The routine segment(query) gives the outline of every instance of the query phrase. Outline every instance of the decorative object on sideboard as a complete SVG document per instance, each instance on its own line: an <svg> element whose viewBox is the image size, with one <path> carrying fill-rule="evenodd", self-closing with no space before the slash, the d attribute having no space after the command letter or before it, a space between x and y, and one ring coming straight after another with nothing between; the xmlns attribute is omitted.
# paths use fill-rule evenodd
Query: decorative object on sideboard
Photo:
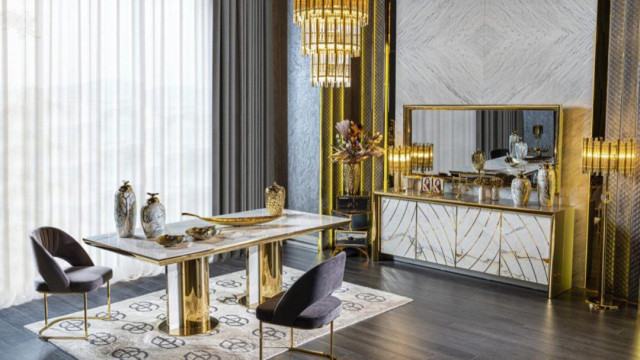
<svg viewBox="0 0 640 360"><path fill-rule="evenodd" d="M523 163L523 161L527 155L528 153L528 144L524 141L525 140L521 137L517 143L515 145L515 158L519 161L517 162Z"/></svg>
<svg viewBox="0 0 640 360"><path fill-rule="evenodd" d="M343 185L345 194L350 195L358 195L360 192L360 179L361 163L370 157L379 157L383 155L384 151L379 145L383 138L380 133L367 134L362 125L349 120L344 120L334 125L337 131L336 138L335 152L331 156L331 162L344 163Z"/></svg>
<svg viewBox="0 0 640 360"><path fill-rule="evenodd" d="M491 180L491 200L494 201L499 201L500 197L500 189L504 184L504 180L501 178L497 177L493 177Z"/></svg>
<svg viewBox="0 0 640 360"><path fill-rule="evenodd" d="M517 132L517 131L514 130L509 137L509 152L508 157L515 157L515 145L519 140L520 138Z"/></svg>
<svg viewBox="0 0 640 360"><path fill-rule="evenodd" d="M331 1L293 1L293 23L301 28L301 55L311 57L311 85L327 87L350 87L351 79L351 57L359 57L361 50L361 29L368 24L369 0L335 0Z"/></svg>
<svg viewBox="0 0 640 360"><path fill-rule="evenodd" d="M548 163L544 163L540 168L537 173L537 187L538 201L540 206L551 207L553 206L555 196L556 182L555 169Z"/></svg>
<svg viewBox="0 0 640 360"><path fill-rule="evenodd" d="M481 149L477 149L472 155L471 159L472 161L473 168L480 173L484 170L484 168L486 161L486 156L482 150Z"/></svg>
<svg viewBox="0 0 640 360"><path fill-rule="evenodd" d="M205 217L190 213L183 212L182 215L185 216L195 217L200 219L204 221L220 225L235 226L248 226L262 224L270 222L278 219L285 215L268 215L258 216L236 217Z"/></svg>
<svg viewBox="0 0 640 360"><path fill-rule="evenodd" d="M525 177L522 171L517 177L512 180L511 187L511 192L513 200L515 206L527 206L531 190L531 183L529 179Z"/></svg>
<svg viewBox="0 0 640 360"><path fill-rule="evenodd" d="M149 238L154 238L165 234L166 228L165 229L166 215L165 208L157 197L158 193L147 193L149 197L146 204L141 209L141 220L143 229L146 237Z"/></svg>
<svg viewBox="0 0 640 360"><path fill-rule="evenodd" d="M285 203L286 197L286 189L274 182L272 186L265 188L265 200L267 212L270 215L281 215L283 211Z"/></svg>
<svg viewBox="0 0 640 360"><path fill-rule="evenodd" d="M485 201L490 199L491 195L492 177L487 177L482 175L473 180L473 184L478 187L478 201Z"/></svg>
<svg viewBox="0 0 640 360"><path fill-rule="evenodd" d="M633 176L635 153L635 142L633 139L611 140L604 140L600 138L591 139L586 137L583 141L582 164L582 170L584 174L595 175L601 175L603 178L603 188L601 199L603 204L602 219L602 228L601 265L599 291L599 295L586 300L591 309L615 310L619 307L606 295L606 272L607 250L607 205L611 200L611 195L608 188L608 175L617 173L622 176Z"/></svg>
<svg viewBox="0 0 640 360"><path fill-rule="evenodd" d="M130 184L129 186L129 181L123 181L123 185L118 190L115 194L114 201L114 215L117 231L119 236L124 238L133 237L136 224L136 196Z"/></svg>
<svg viewBox="0 0 640 360"><path fill-rule="evenodd" d="M462 195L464 192L468 192L470 190L468 184L467 179L462 177L459 173L457 177L453 177L452 182L451 188L452 190L455 194L456 199L460 199Z"/></svg>
<svg viewBox="0 0 640 360"><path fill-rule="evenodd" d="M543 132L543 125L538 124L533 126L532 131L535 141L535 148L531 150L537 155L535 156L541 156L543 151L543 150L540 146L540 140L542 136Z"/></svg>

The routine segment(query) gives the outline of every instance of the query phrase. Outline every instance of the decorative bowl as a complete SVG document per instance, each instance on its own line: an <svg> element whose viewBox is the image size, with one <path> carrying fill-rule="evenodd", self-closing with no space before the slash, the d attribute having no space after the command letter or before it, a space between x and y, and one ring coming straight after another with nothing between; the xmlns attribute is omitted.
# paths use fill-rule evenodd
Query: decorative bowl
<svg viewBox="0 0 640 360"><path fill-rule="evenodd" d="M221 230L217 229L215 225L211 226L189 228L184 232L196 240L207 240L212 238L220 234Z"/></svg>
<svg viewBox="0 0 640 360"><path fill-rule="evenodd" d="M184 235L163 235L158 237L157 237L155 241L159 244L165 247L171 247L179 244L184 242Z"/></svg>

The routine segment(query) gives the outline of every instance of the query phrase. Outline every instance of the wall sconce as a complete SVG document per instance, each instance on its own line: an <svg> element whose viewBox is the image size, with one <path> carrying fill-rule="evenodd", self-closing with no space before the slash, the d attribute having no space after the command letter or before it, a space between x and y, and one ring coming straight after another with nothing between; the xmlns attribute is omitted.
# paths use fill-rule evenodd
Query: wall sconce
<svg viewBox="0 0 640 360"><path fill-rule="evenodd" d="M604 140L600 138L591 139L586 137L583 141L582 164L582 169L583 173L591 175L603 175L603 191L601 197L603 203L602 228L601 275L599 293L598 297L592 297L586 300L590 308L610 310L619 308L609 300L605 299L606 246L607 239L606 234L606 223L607 205L611 199L611 195L608 189L608 175L617 173L623 176L629 176L633 174L634 161L635 155L635 144L633 139L611 140Z"/></svg>
<svg viewBox="0 0 640 360"><path fill-rule="evenodd" d="M402 191L401 181L396 181L395 176L401 177L403 175L411 173L412 146L399 146L397 147L388 147L388 168L390 173L394 175L394 186L397 191Z"/></svg>
<svg viewBox="0 0 640 360"><path fill-rule="evenodd" d="M433 144L425 143L427 144L418 144L414 143L412 146L412 154L411 163L412 173L419 174L424 174L433 169Z"/></svg>

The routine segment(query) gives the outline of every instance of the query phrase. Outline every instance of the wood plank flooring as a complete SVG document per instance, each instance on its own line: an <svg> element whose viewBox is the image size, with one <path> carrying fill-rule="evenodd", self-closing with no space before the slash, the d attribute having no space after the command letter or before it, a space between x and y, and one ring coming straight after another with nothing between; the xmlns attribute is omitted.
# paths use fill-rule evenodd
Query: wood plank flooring
<svg viewBox="0 0 640 360"><path fill-rule="evenodd" d="M334 353L341 359L618 359L640 358L640 331L636 308L614 312L590 312L584 303L584 293L576 289L554 300L547 300L542 292L395 262L367 263L360 257L349 257L345 280L353 283L403 295L415 299L410 304L336 332ZM40 340L23 325L43 319L42 300L37 300L0 311L0 359L69 359L73 358L49 343ZM163 289L165 284L163 275L112 285L112 298L114 302ZM292 245L285 245L284 265L306 271L321 259L315 252ZM81 301L72 297L52 296L50 300L51 317L81 310ZM211 277L244 269L244 260L234 259L211 265ZM311 349L327 351L330 339L326 336L305 345ZM89 307L105 304L106 290L89 295ZM301 354L285 353L275 359L315 359Z"/></svg>

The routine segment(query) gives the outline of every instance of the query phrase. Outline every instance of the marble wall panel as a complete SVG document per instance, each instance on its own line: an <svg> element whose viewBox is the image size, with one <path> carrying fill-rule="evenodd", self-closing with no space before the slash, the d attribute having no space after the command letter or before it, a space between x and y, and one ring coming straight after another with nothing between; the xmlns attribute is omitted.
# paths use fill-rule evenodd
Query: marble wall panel
<svg viewBox="0 0 640 360"><path fill-rule="evenodd" d="M588 177L581 174L580 161L581 139L591 134L591 117L594 64L594 47L597 1L590 0L397 0L396 102L395 119L402 119L402 106L406 104L561 104L565 107L563 139L561 203L576 207L573 282L574 286L584 287L585 280L588 197ZM402 121L396 121L396 140L402 141Z"/></svg>

